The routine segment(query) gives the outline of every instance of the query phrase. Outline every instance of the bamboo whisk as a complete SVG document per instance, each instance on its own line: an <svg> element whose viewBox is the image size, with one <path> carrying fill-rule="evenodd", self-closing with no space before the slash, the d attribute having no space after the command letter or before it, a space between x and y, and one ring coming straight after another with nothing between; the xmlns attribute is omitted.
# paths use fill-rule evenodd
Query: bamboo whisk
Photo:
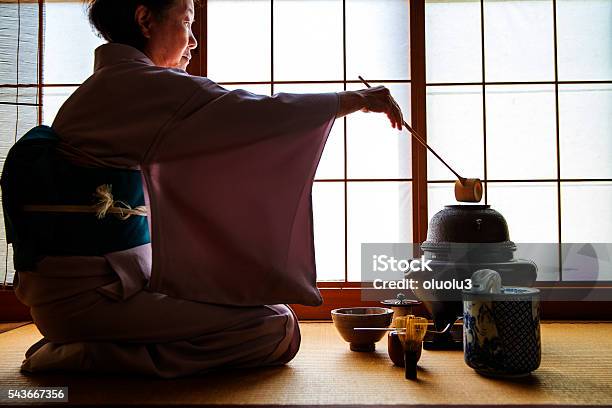
<svg viewBox="0 0 612 408"><path fill-rule="evenodd" d="M405 379L417 379L417 364L422 346L423 339L427 331L428 323L427 319L420 317L416 317L413 315L407 315L394 318L393 325L397 330L399 338L402 344L404 350L405 368Z"/></svg>

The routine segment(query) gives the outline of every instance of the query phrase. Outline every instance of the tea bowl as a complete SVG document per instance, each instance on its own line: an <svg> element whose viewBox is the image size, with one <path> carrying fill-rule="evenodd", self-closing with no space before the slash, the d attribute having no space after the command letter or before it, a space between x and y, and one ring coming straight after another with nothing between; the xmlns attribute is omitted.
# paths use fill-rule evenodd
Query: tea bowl
<svg viewBox="0 0 612 408"><path fill-rule="evenodd" d="M343 339L349 343L351 351L366 352L370 352L375 350L375 343L381 340L386 333L385 331L381 330L356 331L355 328L386 328L391 324L393 315L393 310L387 308L377 307L355 307L351 308L342 308L331 310L332 319L337 330Z"/></svg>

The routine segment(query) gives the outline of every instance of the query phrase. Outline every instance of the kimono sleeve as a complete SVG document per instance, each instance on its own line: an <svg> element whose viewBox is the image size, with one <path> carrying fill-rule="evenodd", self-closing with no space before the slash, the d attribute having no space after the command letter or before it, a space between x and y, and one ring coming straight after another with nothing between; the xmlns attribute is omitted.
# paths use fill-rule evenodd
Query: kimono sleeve
<svg viewBox="0 0 612 408"><path fill-rule="evenodd" d="M203 302L245 306L282 303L318 305L322 302L316 283L311 194L314 175L337 111L338 94L279 94L269 97L238 90L227 91L208 103L199 104L200 96L196 95L178 112L175 118L163 131L141 167L146 183L152 236L153 264L150 285L153 290L173 296Z"/></svg>

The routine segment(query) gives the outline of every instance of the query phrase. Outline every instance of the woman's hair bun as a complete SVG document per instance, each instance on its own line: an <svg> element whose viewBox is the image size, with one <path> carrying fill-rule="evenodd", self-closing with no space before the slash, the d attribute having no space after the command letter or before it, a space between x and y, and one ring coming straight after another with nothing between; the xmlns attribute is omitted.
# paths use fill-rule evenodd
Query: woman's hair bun
<svg viewBox="0 0 612 408"><path fill-rule="evenodd" d="M140 5L146 6L153 14L156 18L163 19L164 12L172 6L176 0L87 0L86 2L88 13L90 23L99 33L103 38L109 42L121 43L133 46L139 49L143 49L146 41L135 19L135 14L136 8Z"/></svg>

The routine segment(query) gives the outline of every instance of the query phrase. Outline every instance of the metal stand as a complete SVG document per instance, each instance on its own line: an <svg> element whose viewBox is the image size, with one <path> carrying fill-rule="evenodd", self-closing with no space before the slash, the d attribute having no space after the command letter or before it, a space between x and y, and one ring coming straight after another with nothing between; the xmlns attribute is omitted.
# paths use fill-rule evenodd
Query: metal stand
<svg viewBox="0 0 612 408"><path fill-rule="evenodd" d="M423 348L426 350L463 350L462 329L463 329L461 325L455 325L448 332L442 333L434 333L425 337L423 344Z"/></svg>

